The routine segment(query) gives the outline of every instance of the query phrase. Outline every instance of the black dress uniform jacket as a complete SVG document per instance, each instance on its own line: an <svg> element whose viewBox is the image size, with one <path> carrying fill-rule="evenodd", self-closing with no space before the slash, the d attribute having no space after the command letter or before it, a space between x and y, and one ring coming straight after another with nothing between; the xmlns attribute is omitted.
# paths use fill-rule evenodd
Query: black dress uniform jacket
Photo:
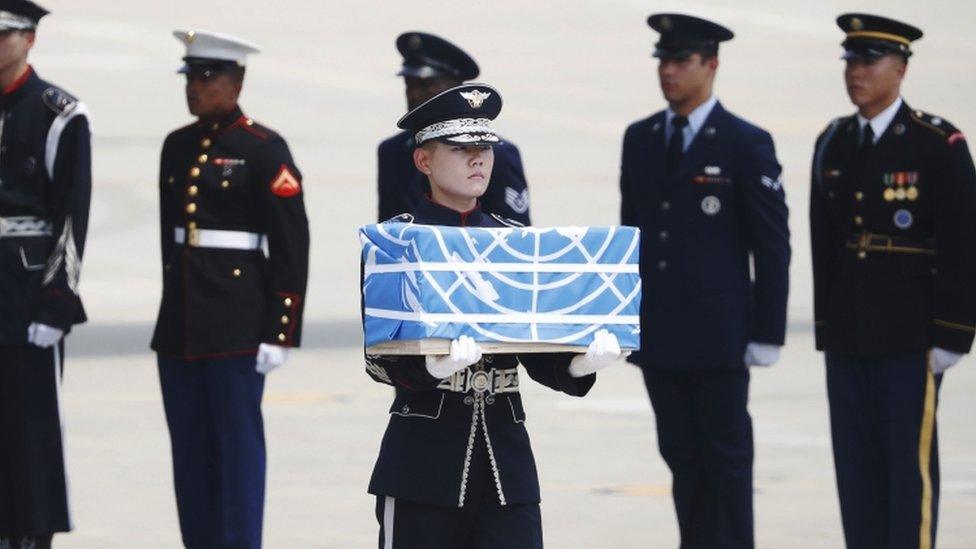
<svg viewBox="0 0 976 549"><path fill-rule="evenodd" d="M632 124L625 133L621 173L622 224L640 227L642 234L640 267L644 290L641 311L642 350L630 359L644 367L691 370L742 369L745 346L749 341L779 345L784 343L790 255L788 213L771 135L728 112L717 102L670 176L666 170L665 111ZM754 276L750 277L750 254L754 265Z"/></svg>
<svg viewBox="0 0 976 549"><path fill-rule="evenodd" d="M862 149L857 116L838 118L818 139L813 169L810 208L813 259L817 348L851 357L877 357L923 351L935 346L959 353L968 353L976 330L976 306L974 220L976 216L976 172L963 134L942 118L915 111L904 103L875 145Z"/></svg>
<svg viewBox="0 0 976 549"><path fill-rule="evenodd" d="M413 157L415 143L412 131L403 131L380 143L378 151L378 177L379 221L387 220L399 214L413 211L430 191L429 180L415 168ZM480 200L485 213L493 213L526 225L530 224L529 193L519 150L513 143L501 142L493 145L495 157L493 170L486 193Z"/></svg>
<svg viewBox="0 0 976 549"><path fill-rule="evenodd" d="M308 264L309 234L299 171L283 138L272 130L254 122L238 110L219 122L213 124L198 122L172 132L163 144L159 185L163 279L163 294L152 346L158 353L183 359L210 358L255 352L260 343L297 347L300 343ZM194 230L239 231L266 235L268 254L263 251L199 247L194 244ZM173 235L176 228L185 230L185 244L177 244Z"/></svg>
<svg viewBox="0 0 976 549"><path fill-rule="evenodd" d="M0 317L0 345L21 345L27 343L27 327L34 321L69 331L72 325L84 322L86 317L78 292L78 283L87 230L91 190L90 131L86 107L74 97L40 78L30 67L26 74L0 95L0 216L8 234L23 234L40 231L42 236L11 236L0 238L0 301L3 313Z"/></svg>
<svg viewBox="0 0 976 549"><path fill-rule="evenodd" d="M488 394L454 392L437 388L443 382L427 373L424 356L384 356L366 355L366 370L375 381L395 386L397 395L389 410L390 419L368 489L370 494L450 507L464 506L468 470L476 444L487 444L495 486L501 505L540 503L540 493L536 466L524 424L526 417L519 392ZM596 374L574 378L567 372L573 353L485 355L480 362L463 371L462 376L481 371L514 369L521 363L532 379L553 389L575 396L584 396L595 382ZM478 208L466 214L460 214L424 198L413 213L399 216L392 220L433 225L499 227L520 225L496 215L485 214Z"/></svg>

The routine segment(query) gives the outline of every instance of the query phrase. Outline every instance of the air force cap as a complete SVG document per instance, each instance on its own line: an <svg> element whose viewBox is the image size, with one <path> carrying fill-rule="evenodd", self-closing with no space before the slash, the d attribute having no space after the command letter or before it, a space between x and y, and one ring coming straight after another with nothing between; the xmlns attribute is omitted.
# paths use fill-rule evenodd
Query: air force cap
<svg viewBox="0 0 976 549"><path fill-rule="evenodd" d="M461 49L443 38L431 34L420 32L407 32L397 37L396 46L403 58L403 65L397 76L420 78L450 77L462 81L472 80L478 77L480 70L473 58Z"/></svg>
<svg viewBox="0 0 976 549"><path fill-rule="evenodd" d="M186 73L197 70L219 70L234 67L242 68L246 66L246 59L248 54L260 52L260 48L253 43L225 34L201 30L175 30L172 34L186 46L186 56L182 58L186 64L177 72Z"/></svg>
<svg viewBox="0 0 976 549"><path fill-rule="evenodd" d="M841 45L846 50L841 58L846 60L857 59L876 59L892 53L901 55L907 58L913 55L909 45L923 36L923 32L914 26L881 16L859 13L848 13L837 17L837 24L847 35Z"/></svg>
<svg viewBox="0 0 976 549"><path fill-rule="evenodd" d="M49 13L49 11L29 0L0 0L0 31L35 30L38 24L40 19Z"/></svg>
<svg viewBox="0 0 976 549"><path fill-rule="evenodd" d="M654 57L663 58L683 58L695 53L713 55L717 54L719 42L731 40L735 34L726 27L710 21L693 16L671 13L659 13L649 16L647 21L649 26L660 34L660 39L655 45Z"/></svg>
<svg viewBox="0 0 976 549"><path fill-rule="evenodd" d="M502 105L502 99L498 91L489 86L481 84L470 84L452 88L437 95L413 109L398 121L398 128L415 132L417 146L434 139L453 145L480 146L491 145L500 141L490 123L499 115Z"/></svg>

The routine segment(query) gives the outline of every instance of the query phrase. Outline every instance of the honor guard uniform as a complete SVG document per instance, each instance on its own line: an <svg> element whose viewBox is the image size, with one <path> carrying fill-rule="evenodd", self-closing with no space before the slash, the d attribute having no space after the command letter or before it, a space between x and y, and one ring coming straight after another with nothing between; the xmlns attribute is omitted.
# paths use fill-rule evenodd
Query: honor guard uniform
<svg viewBox="0 0 976 549"><path fill-rule="evenodd" d="M898 94L913 43L923 32L911 25L868 14L845 14L836 21L846 36L843 42L847 91L859 113L834 120L818 138L813 162L810 213L814 276L816 347L825 353L835 469L847 546L854 548L934 548L938 506L939 476L935 415L942 372L969 351L976 328L976 308L973 295L976 204L976 175L964 135L943 118L912 109Z"/></svg>
<svg viewBox="0 0 976 549"><path fill-rule="evenodd" d="M86 320L78 285L88 223L91 188L91 140L87 107L67 92L43 80L27 62L39 20L49 11L28 0L0 0L0 209L0 400L0 548L49 548L54 533L70 531L72 525L69 511L62 428L61 383L63 370L64 334Z"/></svg>
<svg viewBox="0 0 976 549"><path fill-rule="evenodd" d="M405 78L408 107L412 109L442 91L478 77L480 68L469 55L453 44L437 36L420 32L408 32L399 36L395 44L403 57L403 65L398 75ZM412 131L403 131L382 142L378 150L378 176L379 222L399 214L413 211L430 191L430 185L425 176L417 171L412 158L416 145ZM480 201L485 212L492 213L526 224L530 224L529 193L518 148L511 142L500 140L493 145L495 164L488 189Z"/></svg>
<svg viewBox="0 0 976 549"><path fill-rule="evenodd" d="M159 179L163 292L152 348L157 352L162 391L172 447L175 486L183 543L190 548L232 547L257 548L261 543L266 461L261 402L266 373L285 362L288 347L299 347L307 276L309 236L303 198L302 177L282 136L244 115L236 103L244 78L246 55L259 49L243 40L216 33L180 30L173 33L186 47L185 67L187 102L197 121L172 132L164 141Z"/></svg>
<svg viewBox="0 0 976 549"><path fill-rule="evenodd" d="M749 367L774 364L784 341L790 253L787 205L773 142L769 133L726 111L712 93L719 43L731 39L734 33L722 26L699 18L675 14L655 14L647 22L661 35L654 56L660 59L659 78L669 108L631 125L624 136L621 173L622 223L642 229L640 269L644 287L641 315L641 351L630 357L642 370L656 419L660 453L673 473L673 495L683 548L753 548L752 474L753 448L751 420L747 410Z"/></svg>
<svg viewBox="0 0 976 549"><path fill-rule="evenodd" d="M389 410L390 419L368 489L377 499L376 516L380 526L379 549L538 549L542 547L540 493L536 467L525 426L526 417L519 391L519 364L539 383L573 396L584 396L595 382L595 372L616 360L621 353L615 337L604 330L598 333L586 357L569 353L483 355L475 341L466 335L452 342L449 356L366 356L366 371L375 381L395 387L395 399ZM490 123L500 112L502 100L495 88L474 84L448 89L410 112L399 121L399 127L411 133L418 147L443 147L434 154L459 154L471 169L490 171L491 147L500 142ZM519 223L482 211L475 196L466 197L472 209L462 212L436 201L441 187L432 174L432 195L424 198L411 213L394 217L390 222L483 227L522 227Z"/></svg>

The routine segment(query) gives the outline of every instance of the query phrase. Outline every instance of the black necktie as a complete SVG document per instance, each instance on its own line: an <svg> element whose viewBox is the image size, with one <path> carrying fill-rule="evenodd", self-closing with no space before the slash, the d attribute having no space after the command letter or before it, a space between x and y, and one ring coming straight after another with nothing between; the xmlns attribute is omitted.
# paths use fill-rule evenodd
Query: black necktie
<svg viewBox="0 0 976 549"><path fill-rule="evenodd" d="M688 120L686 116L676 115L671 119L671 134L666 153L666 163L668 174L672 173L684 152L684 141L683 130L688 124Z"/></svg>
<svg viewBox="0 0 976 549"><path fill-rule="evenodd" d="M864 150L870 149L874 144L874 134L872 126L869 122L864 127L862 131L861 145L861 149Z"/></svg>

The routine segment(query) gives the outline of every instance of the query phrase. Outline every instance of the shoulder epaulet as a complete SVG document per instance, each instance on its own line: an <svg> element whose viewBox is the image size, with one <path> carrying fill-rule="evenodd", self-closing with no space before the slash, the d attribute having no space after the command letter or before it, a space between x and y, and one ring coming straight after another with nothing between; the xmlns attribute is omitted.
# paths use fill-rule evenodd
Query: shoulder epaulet
<svg viewBox="0 0 976 549"><path fill-rule="evenodd" d="M840 116L842 117L837 117L831 120L827 125L820 133L821 137L822 136L833 130L836 131L844 122L848 120L853 117L845 116Z"/></svg>
<svg viewBox="0 0 976 549"><path fill-rule="evenodd" d="M53 86L46 89L42 94L42 99L45 105L53 111L58 116L66 115L73 111L77 106L79 102L77 98L58 88Z"/></svg>
<svg viewBox="0 0 976 549"><path fill-rule="evenodd" d="M385 224L390 223L414 223L415 218L412 214L408 213L403 213L381 222Z"/></svg>
<svg viewBox="0 0 976 549"><path fill-rule="evenodd" d="M499 215L491 212L490 216L504 226L509 227L518 228L522 228L526 226L519 222Z"/></svg>
<svg viewBox="0 0 976 549"><path fill-rule="evenodd" d="M943 139L948 139L956 134L961 135L953 125L939 116L929 114L919 110L910 111L910 119L917 125L930 131L936 134Z"/></svg>
<svg viewBox="0 0 976 549"><path fill-rule="evenodd" d="M173 136L188 132L195 131L199 125L197 122L193 122L177 128L171 131L169 135Z"/></svg>
<svg viewBox="0 0 976 549"><path fill-rule="evenodd" d="M239 126L245 131L265 141L266 141L277 135L275 131L257 122L252 118L244 116L239 119Z"/></svg>

